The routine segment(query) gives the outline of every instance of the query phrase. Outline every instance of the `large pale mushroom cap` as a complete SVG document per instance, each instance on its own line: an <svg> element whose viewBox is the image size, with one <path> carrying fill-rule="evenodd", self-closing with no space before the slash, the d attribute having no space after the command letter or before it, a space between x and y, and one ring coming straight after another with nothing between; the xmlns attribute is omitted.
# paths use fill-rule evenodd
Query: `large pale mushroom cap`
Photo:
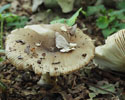
<svg viewBox="0 0 125 100"><path fill-rule="evenodd" d="M119 71L125 72L125 29L123 29L121 30L116 33L115 33L107 38L105 45L100 46L96 47L95 51L95 55L94 62L100 66L101 68L108 69L106 68L114 70Z"/></svg>
<svg viewBox="0 0 125 100"><path fill-rule="evenodd" d="M90 37L84 34L81 30L77 28L75 34L73 35L71 35L70 30L71 32L71 28L63 24L56 24L48 25L42 24L44 25L36 25L26 26L25 28L17 29L11 32L11 34L7 36L6 45L6 54L8 58L11 62L14 65L19 69L29 69L29 68L33 69L36 74L47 74L45 73L49 72L50 76L56 76L61 74L65 74L79 69L85 65L89 63L89 62L94 56L94 46L92 41ZM65 44L67 43L64 44L62 40L68 41L67 42L68 44L68 46L73 47L69 50L68 51L67 49L65 53L65 48L61 52L59 43L62 42L61 45L67 45ZM58 40L57 38L56 34L57 35L58 35ZM59 39L61 36L61 40ZM63 36L64 39L62 39Z"/></svg>

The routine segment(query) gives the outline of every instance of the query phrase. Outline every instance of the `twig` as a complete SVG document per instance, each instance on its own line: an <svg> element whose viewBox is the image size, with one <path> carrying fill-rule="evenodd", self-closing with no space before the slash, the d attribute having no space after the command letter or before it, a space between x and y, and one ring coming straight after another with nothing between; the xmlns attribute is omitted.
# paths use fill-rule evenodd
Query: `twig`
<svg viewBox="0 0 125 100"><path fill-rule="evenodd" d="M1 18L1 27L0 40L0 44L1 48L0 49L3 49L3 28L4 18Z"/></svg>

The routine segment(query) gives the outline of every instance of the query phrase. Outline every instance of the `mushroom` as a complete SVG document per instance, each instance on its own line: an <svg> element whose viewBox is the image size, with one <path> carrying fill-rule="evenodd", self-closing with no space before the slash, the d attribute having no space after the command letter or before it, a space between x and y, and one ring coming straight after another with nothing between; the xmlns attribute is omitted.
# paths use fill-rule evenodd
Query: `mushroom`
<svg viewBox="0 0 125 100"><path fill-rule="evenodd" d="M6 49L6 54L11 63L19 69L32 69L36 74L41 75L41 80L37 83L42 84L47 84L51 83L50 78L50 76L58 76L62 74L67 74L67 73L75 71L83 67L87 64L88 64L90 60L94 57L94 46L92 41L90 37L84 34L80 29L76 28L75 34L73 35L70 34L71 29L72 28L64 24L54 24L50 25L46 24L42 24L40 25L31 25L27 26L24 28L17 29L11 32L11 34L7 36L6 42L6 46L5 51ZM19 41L21 42L16 42Z"/></svg>
<svg viewBox="0 0 125 100"><path fill-rule="evenodd" d="M125 72L125 29L123 29L119 31L112 35L107 38L104 45L96 47L95 51L95 55L94 62L96 65L99 65L99 67L105 69L109 69L117 71Z"/></svg>

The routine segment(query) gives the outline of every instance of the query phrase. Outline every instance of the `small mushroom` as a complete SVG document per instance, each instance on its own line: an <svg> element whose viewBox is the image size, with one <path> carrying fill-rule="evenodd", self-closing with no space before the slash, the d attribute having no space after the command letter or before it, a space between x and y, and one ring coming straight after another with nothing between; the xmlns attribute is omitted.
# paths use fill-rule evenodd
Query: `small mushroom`
<svg viewBox="0 0 125 100"><path fill-rule="evenodd" d="M92 41L90 37L83 33L80 29L76 28L75 37L74 35L70 35L70 32L69 31L62 31L62 26L64 29L64 27L68 30L69 28L67 25L63 24L54 24L50 25L46 24L41 24L43 25L34 25L26 26L25 28L15 29L17 30L11 32L11 34L7 36L6 43L6 54L11 63L17 67L19 69L27 69L31 68L36 74L41 75L41 80L37 83L42 84L47 84L51 83L51 82L48 77L53 76L58 76L62 74L66 74L77 70L83 67L87 64L88 64L90 60L94 57L94 46ZM22 45L21 44L16 42L15 40L24 40L26 44ZM24 52L28 46L30 46L28 49L28 54ZM32 53L32 51L33 51L38 55L34 57ZM19 60L18 58L20 56L24 59ZM36 43L40 43L40 45L37 45L36 47ZM35 47L35 51L31 49ZM83 54L86 54L85 58L84 56L83 58ZM8 48L12 48L11 50Z"/></svg>
<svg viewBox="0 0 125 100"><path fill-rule="evenodd" d="M99 67L105 69L109 69L117 71L125 72L125 29L123 29L121 30L116 33L115 33L107 38L104 45L96 47L95 51L95 55L94 62L96 65L99 65Z"/></svg>

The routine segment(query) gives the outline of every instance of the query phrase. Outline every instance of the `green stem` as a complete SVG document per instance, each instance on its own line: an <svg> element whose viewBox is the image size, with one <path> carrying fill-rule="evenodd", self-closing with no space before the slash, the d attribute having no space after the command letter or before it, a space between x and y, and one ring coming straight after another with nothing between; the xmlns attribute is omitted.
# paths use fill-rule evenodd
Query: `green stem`
<svg viewBox="0 0 125 100"><path fill-rule="evenodd" d="M0 90L4 92L4 91L8 90L7 89L6 85L2 82L0 80Z"/></svg>
<svg viewBox="0 0 125 100"><path fill-rule="evenodd" d="M1 45L0 49L1 49L5 48L3 46L3 28L4 18L2 18L1 21L1 27L0 40L0 47Z"/></svg>

